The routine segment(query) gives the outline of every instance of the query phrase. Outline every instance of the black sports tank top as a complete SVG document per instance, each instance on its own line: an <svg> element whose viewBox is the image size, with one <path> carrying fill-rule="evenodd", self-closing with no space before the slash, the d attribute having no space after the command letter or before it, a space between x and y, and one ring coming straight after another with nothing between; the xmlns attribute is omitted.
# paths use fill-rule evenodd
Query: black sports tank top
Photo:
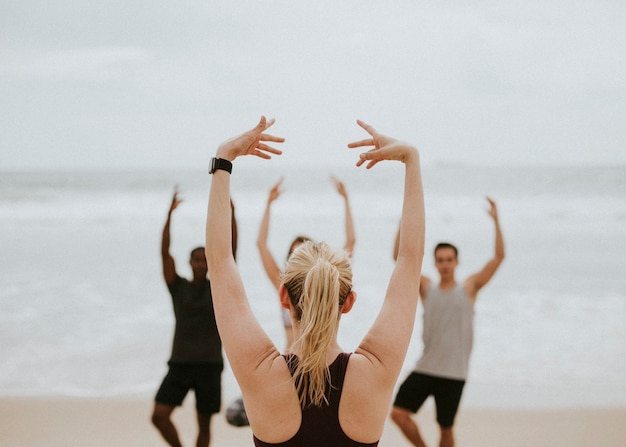
<svg viewBox="0 0 626 447"><path fill-rule="evenodd" d="M289 440L281 443L273 444L264 442L253 436L254 442L256 447L333 447L378 447L378 442L366 444L355 441L348 437L341 428L338 416L339 404L350 353L341 353L329 367L332 387L327 383L327 393L329 404L319 407L308 405L302 411L302 418L301 425L297 433ZM287 360L291 373L294 373L298 358L290 356Z"/></svg>

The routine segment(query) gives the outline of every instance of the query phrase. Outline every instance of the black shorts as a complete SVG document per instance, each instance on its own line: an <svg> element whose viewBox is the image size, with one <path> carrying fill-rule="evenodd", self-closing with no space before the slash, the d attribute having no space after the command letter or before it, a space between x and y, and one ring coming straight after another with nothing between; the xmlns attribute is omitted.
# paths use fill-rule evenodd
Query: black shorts
<svg viewBox="0 0 626 447"><path fill-rule="evenodd" d="M432 395L435 400L438 424L443 428L448 428L453 426L455 416L458 409L465 381L438 377L412 372L402 384L399 389L393 405L410 411L416 413L428 397Z"/></svg>
<svg viewBox="0 0 626 447"><path fill-rule="evenodd" d="M221 400L221 373L223 369L223 365L219 364L190 364L192 365L170 363L168 373L164 378L154 400L158 403L173 407L181 405L189 390L193 389L196 397L196 408L198 413L203 414L212 414L220 412Z"/></svg>

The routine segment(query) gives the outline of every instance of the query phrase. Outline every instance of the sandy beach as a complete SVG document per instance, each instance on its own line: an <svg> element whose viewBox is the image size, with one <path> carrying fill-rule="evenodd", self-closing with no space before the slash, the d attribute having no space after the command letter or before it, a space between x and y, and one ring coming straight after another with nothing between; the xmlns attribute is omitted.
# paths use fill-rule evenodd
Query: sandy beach
<svg viewBox="0 0 626 447"><path fill-rule="evenodd" d="M0 399L0 445L10 447L43 446L51 447L86 446L96 447L151 446L166 445L149 421L152 404L150 400L136 397L128 398L7 397ZM457 443L458 447L500 446L517 447L566 446L570 447L585 446L622 447L626 441L626 408L612 409L504 410L467 408L461 411L456 422ZM221 412L213 419L213 446L253 446L250 428L238 428L227 425ZM193 411L193 400L189 399L174 415L185 445L194 445L195 427ZM431 407L425 407L418 416L426 440L432 445L436 445L437 431ZM380 446L409 446L400 433L390 421L380 442Z"/></svg>

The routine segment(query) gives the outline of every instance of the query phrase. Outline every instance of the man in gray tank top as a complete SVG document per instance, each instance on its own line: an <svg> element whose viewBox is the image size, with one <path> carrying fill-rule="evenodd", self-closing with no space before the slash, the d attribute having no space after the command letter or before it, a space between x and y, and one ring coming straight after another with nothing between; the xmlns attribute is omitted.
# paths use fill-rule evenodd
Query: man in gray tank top
<svg viewBox="0 0 626 447"><path fill-rule="evenodd" d="M470 276L463 283L457 283L455 276L455 269L458 264L458 249L449 243L439 243L434 250L435 264L441 279L438 284L422 275L420 285L420 294L424 308L423 321L423 335L424 351L414 370L401 385L395 399L391 417L413 445L422 447L426 445L421 436L417 425L410 415L416 413L429 396L434 396L441 437L439 446L444 447L454 447L453 424L467 375L473 337L473 322L474 306L478 292L492 278L505 256L504 243L499 223L496 205L492 199L487 198L490 205L489 214L495 223L495 254L480 271ZM398 237L395 245L394 260L398 251Z"/></svg>

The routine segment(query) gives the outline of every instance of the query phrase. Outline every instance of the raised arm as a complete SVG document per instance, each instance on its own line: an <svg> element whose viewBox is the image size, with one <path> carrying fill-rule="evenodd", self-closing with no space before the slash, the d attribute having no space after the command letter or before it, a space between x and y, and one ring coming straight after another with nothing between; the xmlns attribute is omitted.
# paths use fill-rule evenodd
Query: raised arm
<svg viewBox="0 0 626 447"><path fill-rule="evenodd" d="M431 282L430 278L429 278L421 274L420 279L420 284L419 289L420 293L420 297L424 300L426 293L430 286ZM400 241L400 228L399 226L394 242L393 257L394 261L397 261L399 249Z"/></svg>
<svg viewBox="0 0 626 447"><path fill-rule="evenodd" d="M424 249L425 217L419 154L416 148L408 144L380 134L370 126L359 121L359 125L367 131L372 137L350 144L349 147L375 146L371 150L362 154L357 166L367 163L368 170L382 160L398 160L405 164L405 180L403 206L400 224L397 262L391 276L381 310L373 325L355 352L368 359L372 366L373 376L381 383L385 383L391 392L402 366L410 340L414 323L419 291L419 285Z"/></svg>
<svg viewBox="0 0 626 447"><path fill-rule="evenodd" d="M162 233L161 249L162 263L162 267L164 279L167 285L173 284L176 278L175 262L170 252L170 226L172 213L182 201L182 200L178 198L178 191L176 187L175 189Z"/></svg>
<svg viewBox="0 0 626 447"><path fill-rule="evenodd" d="M505 250L503 237L499 221L496 203L491 198L487 197L490 207L488 213L491 217L494 223L495 229L495 248L493 257L485 264L481 271L470 276L466 281L466 286L471 297L474 301L479 290L490 281L504 259L505 255Z"/></svg>
<svg viewBox="0 0 626 447"><path fill-rule="evenodd" d="M343 197L345 205L345 223L346 239L344 249L347 252L352 256L352 255L356 240L355 235L353 219L350 207L348 195L347 191L344 184L340 180L333 176L331 178L336 188L338 193Z"/></svg>
<svg viewBox="0 0 626 447"><path fill-rule="evenodd" d="M278 292L280 282L280 277L281 271L270 250L267 244L269 231L270 213L272 202L280 196L283 177L271 188L259 231L259 234L257 240L257 245L263 266L268 277Z"/></svg>
<svg viewBox="0 0 626 447"><path fill-rule="evenodd" d="M247 299L242 280L234 260L231 244L230 173L218 169L213 175L208 202L206 233L206 259L213 297L215 316L225 352L242 389L253 385L252 379L259 370L267 367L269 361L279 355L278 351L253 315ZM217 150L216 157L232 161L242 155L253 155L267 159L271 158L269 154L280 154L280 151L269 146L264 142L281 142L285 140L263 133L274 123L262 117L257 126L250 130L221 144Z"/></svg>

